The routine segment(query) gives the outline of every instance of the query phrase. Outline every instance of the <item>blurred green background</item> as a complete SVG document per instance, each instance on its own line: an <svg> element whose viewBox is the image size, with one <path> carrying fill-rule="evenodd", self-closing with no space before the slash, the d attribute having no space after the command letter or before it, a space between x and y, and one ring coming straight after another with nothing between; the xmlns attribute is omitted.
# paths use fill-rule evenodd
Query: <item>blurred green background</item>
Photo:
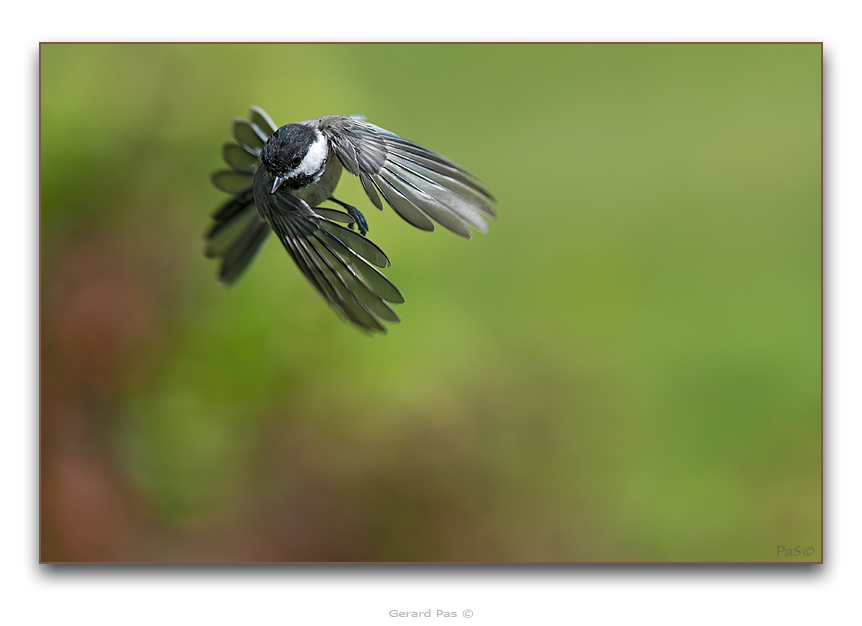
<svg viewBox="0 0 862 626"><path fill-rule="evenodd" d="M820 561L821 45L41 45L41 560L56 561ZM264 107L279 125L329 114L364 113L370 121L445 155L478 176L498 198L499 219L469 243L443 230L427 234L370 205L357 179L344 175L337 196L366 212L372 238L393 261L386 273L408 300L397 309L403 320L385 336L369 337L343 323L308 284L274 237L238 284L227 291L215 282L216 265L201 254L210 214L227 198L209 183L234 116L245 116L251 103ZM778 545L814 547L813 555L786 559L775 552Z"/></svg>

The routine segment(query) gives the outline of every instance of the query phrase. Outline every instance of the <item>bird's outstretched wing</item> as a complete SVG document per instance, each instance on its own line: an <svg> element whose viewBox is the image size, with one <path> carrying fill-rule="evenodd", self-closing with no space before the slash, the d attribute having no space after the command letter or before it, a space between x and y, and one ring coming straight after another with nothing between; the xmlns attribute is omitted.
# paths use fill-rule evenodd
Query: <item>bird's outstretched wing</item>
<svg viewBox="0 0 862 626"><path fill-rule="evenodd" d="M233 134L235 141L223 145L223 157L230 169L217 171L210 177L214 186L234 196L214 213L212 225L205 235L206 245L204 255L221 260L217 279L224 285L230 285L240 276L263 246L269 234L269 227L259 214L254 201L252 190L253 177L260 153L266 140L277 128L266 113L257 107L251 107L249 121L237 117L233 123Z"/></svg>
<svg viewBox="0 0 862 626"><path fill-rule="evenodd" d="M221 260L218 275L218 281L227 286L233 284L254 258L266 241L270 231L269 227L259 215L250 189L226 203L213 215L213 223L205 236L206 241L205 256Z"/></svg>
<svg viewBox="0 0 862 626"><path fill-rule="evenodd" d="M467 172L444 157L372 124L357 116L328 116L303 122L320 130L330 141L342 165L352 174L359 177L367 196L382 211L380 196L405 220L422 230L434 230L433 221L468 240L472 235L471 227L483 233L488 233L487 219L495 219L493 208L494 199L483 185Z"/></svg>
<svg viewBox="0 0 862 626"><path fill-rule="evenodd" d="M321 217L319 208L312 209L302 200L290 194L266 194L263 209L268 221L288 252L305 276L335 310L347 321L372 332L387 332L382 322L396 323L401 320L388 303L403 303L404 299L400 291L381 273L372 266L385 267L390 265L388 258L379 248L364 236Z"/></svg>

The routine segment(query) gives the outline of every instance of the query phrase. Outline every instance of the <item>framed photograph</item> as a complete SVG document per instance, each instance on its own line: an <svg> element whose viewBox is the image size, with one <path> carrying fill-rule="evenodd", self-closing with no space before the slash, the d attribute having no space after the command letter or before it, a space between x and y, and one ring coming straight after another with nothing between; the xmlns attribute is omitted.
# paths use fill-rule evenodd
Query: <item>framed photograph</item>
<svg viewBox="0 0 862 626"><path fill-rule="evenodd" d="M40 560L48 563L822 563L822 47L820 43L742 44L63 44L40 47Z"/></svg>

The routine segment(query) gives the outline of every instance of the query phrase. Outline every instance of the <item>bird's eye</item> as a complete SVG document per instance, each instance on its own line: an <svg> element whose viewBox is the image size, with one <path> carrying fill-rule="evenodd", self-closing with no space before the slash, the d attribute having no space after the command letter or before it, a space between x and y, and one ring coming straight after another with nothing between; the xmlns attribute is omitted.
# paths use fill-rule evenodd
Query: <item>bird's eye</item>
<svg viewBox="0 0 862 626"><path fill-rule="evenodd" d="M301 162L301 158L297 156L298 157L294 157L290 164L292 168L295 168L299 166Z"/></svg>

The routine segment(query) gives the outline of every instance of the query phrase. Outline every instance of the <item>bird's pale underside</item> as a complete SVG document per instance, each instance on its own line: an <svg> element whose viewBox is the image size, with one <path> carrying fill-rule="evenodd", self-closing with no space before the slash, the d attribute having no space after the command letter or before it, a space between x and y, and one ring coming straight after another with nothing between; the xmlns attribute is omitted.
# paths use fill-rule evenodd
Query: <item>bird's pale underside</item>
<svg viewBox="0 0 862 626"><path fill-rule="evenodd" d="M409 223L423 230L434 231L435 223L469 240L472 230L488 233L487 219L495 219L492 196L472 175L443 157L365 121L361 116L326 116L278 128L261 108L251 107L249 120L235 119L233 125L234 142L224 145L223 156L230 169L218 171L211 177L215 187L234 196L213 215L213 223L206 235L206 256L220 259L218 278L222 284L231 285L253 260L273 230L307 279L345 320L369 332L385 332L384 323L397 323L400 319L390 305L404 302L401 292L377 269L391 265L385 253L365 236L366 220L356 208L332 198L343 168L358 178L371 202L382 211L384 202ZM328 200L348 211L318 206Z"/></svg>

